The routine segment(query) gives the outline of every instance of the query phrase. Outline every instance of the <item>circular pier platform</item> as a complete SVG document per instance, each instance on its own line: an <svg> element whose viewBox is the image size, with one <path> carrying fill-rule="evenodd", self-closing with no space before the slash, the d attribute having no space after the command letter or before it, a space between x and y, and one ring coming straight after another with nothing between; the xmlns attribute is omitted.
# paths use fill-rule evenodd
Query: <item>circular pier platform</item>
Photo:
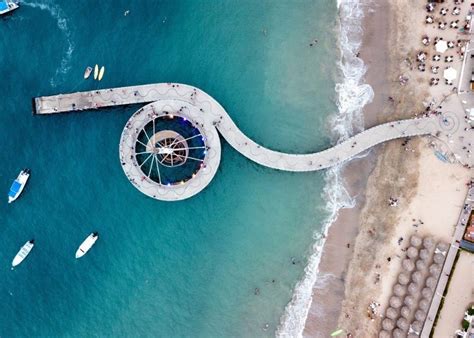
<svg viewBox="0 0 474 338"><path fill-rule="evenodd" d="M128 179L135 187L148 196L159 200L174 201L188 198L198 193L208 185L214 176L220 163L221 147L217 130L211 125L205 122L199 109L193 105L183 101L170 99L157 101L145 106L132 115L122 133L119 150L122 167Z"/></svg>

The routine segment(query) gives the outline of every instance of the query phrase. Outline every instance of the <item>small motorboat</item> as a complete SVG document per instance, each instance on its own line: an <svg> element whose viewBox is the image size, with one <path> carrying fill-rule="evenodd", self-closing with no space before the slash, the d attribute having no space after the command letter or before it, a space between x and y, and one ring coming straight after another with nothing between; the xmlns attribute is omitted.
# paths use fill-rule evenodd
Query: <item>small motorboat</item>
<svg viewBox="0 0 474 338"><path fill-rule="evenodd" d="M29 169L25 169L20 172L18 176L14 181L11 186L8 195L8 203L12 203L14 201L19 197L23 190L29 178L30 174L30 170Z"/></svg>
<svg viewBox="0 0 474 338"><path fill-rule="evenodd" d="M85 239L76 252L75 257L77 258L75 259L80 258L86 254L95 243L97 241L98 237L98 232L93 232Z"/></svg>
<svg viewBox="0 0 474 338"><path fill-rule="evenodd" d="M21 248L17 254L14 258L12 262L12 268L18 265L27 257L34 246L34 240L32 239L24 244Z"/></svg>
<svg viewBox="0 0 474 338"><path fill-rule="evenodd" d="M98 81L101 81L104 75L105 69L105 68L106 67L102 66L99 73L98 77Z"/></svg>
<svg viewBox="0 0 474 338"><path fill-rule="evenodd" d="M85 71L84 74L84 79L88 79L89 78L92 71L92 67L88 66Z"/></svg>
<svg viewBox="0 0 474 338"><path fill-rule="evenodd" d="M94 80L98 80L97 79L99 72L99 68L97 64L96 64L94 68Z"/></svg>
<svg viewBox="0 0 474 338"><path fill-rule="evenodd" d="M19 8L19 5L16 3L9 0L0 0L0 16L3 15L7 14L13 11L18 8Z"/></svg>

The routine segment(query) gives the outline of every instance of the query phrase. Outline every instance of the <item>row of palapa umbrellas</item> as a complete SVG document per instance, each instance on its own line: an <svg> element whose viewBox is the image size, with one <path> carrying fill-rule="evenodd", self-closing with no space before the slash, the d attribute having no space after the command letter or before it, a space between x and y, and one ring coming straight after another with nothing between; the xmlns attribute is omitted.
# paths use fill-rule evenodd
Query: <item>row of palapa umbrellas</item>
<svg viewBox="0 0 474 338"><path fill-rule="evenodd" d="M382 322L382 330L378 337L407 337L407 331L411 334L418 335L422 329L422 325L426 317L442 267L448 247L445 243L439 243L436 247L432 238L428 237L422 239L415 235L410 238L410 245L406 252L407 259L402 261L402 267L403 271L398 275L398 282L393 289L393 295L389 301L390 306L386 311L385 318ZM414 311L414 319L411 324L407 321ZM421 293L421 300L416 303L416 299ZM434 262L427 268L432 256ZM428 272L428 276L424 284L424 275ZM416 264L413 262L418 258ZM422 285L424 286L420 293Z"/></svg>
<svg viewBox="0 0 474 338"><path fill-rule="evenodd" d="M435 48L437 53L443 53L450 48L455 48L455 43L451 41L447 41L440 39L435 43ZM443 73L443 77L447 80L447 84L451 84L457 77L457 70L452 67L446 67ZM417 59L423 66L426 61L428 54L422 51L417 54ZM428 45L430 40L426 35L422 38L422 42L424 45ZM445 62L453 62L454 58L453 56L445 56ZM441 61L441 56L437 54L433 56L433 61ZM432 69L433 73L437 73L439 67L433 66ZM422 71L424 71L424 65L421 70L419 66L418 68Z"/></svg>

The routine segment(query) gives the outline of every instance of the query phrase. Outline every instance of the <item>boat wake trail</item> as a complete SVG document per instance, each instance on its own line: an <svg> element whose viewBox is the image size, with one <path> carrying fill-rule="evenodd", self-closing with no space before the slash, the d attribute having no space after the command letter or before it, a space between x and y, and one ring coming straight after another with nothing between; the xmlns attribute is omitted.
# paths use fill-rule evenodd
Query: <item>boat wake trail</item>
<svg viewBox="0 0 474 338"><path fill-rule="evenodd" d="M74 49L74 45L68 25L68 21L62 9L56 4L51 1L44 1L43 3L39 3L23 2L20 4L31 7L39 9L43 11L46 11L56 20L58 28L60 29L65 36L67 45L64 56L61 60L60 65L56 70L55 75L51 78L50 83L52 87L56 87L61 81L62 76L68 72L70 68L70 63Z"/></svg>
<svg viewBox="0 0 474 338"><path fill-rule="evenodd" d="M357 54L362 44L363 31L362 26L364 11L360 0L338 0L340 27L339 26L340 58L338 66L342 78L336 86L338 112L330 120L330 130L334 131L331 136L333 143L339 143L347 139L355 133L363 130L364 121L362 111L364 106L373 100L374 93L370 85L363 83L363 78L367 69L362 59L358 58ZM324 244L330 226L336 219L341 208L351 208L355 206L355 198L351 197L346 189L341 173L343 165L337 165L327 170L325 178L326 183L323 194L326 201L326 209L329 215L322 229L317 231L314 235L315 242L311 249L311 253L302 279L296 284L292 299L286 307L276 334L279 337L301 337L312 301L312 294L313 288L317 281L319 289L325 281L319 273L319 265Z"/></svg>

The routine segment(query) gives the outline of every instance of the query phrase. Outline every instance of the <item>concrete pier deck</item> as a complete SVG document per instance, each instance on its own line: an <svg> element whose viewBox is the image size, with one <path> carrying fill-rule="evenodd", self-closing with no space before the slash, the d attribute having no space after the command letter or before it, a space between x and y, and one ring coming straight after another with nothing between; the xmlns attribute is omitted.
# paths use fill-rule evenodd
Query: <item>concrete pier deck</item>
<svg viewBox="0 0 474 338"><path fill-rule="evenodd" d="M222 106L213 98L202 90L188 85L173 83L152 84L81 92L34 98L34 113L38 115L45 115L75 111L93 110L124 105L151 103L166 100L167 102L176 101L176 106L189 106L201 113L200 119L207 128L215 128L233 148L249 159L261 165L274 169L298 172L320 170L345 162L360 153L376 145L393 139L423 135L432 135L444 145L446 155L450 156L465 165L473 165L473 159L454 155L464 153L460 150L463 145L459 140L468 139L470 130L466 131L463 119L455 113L447 113L441 116L411 119L382 124L366 130L328 149L310 154L291 154L275 151L264 147L256 143L245 135L235 124L232 119ZM186 193L186 197L193 194Z"/></svg>

